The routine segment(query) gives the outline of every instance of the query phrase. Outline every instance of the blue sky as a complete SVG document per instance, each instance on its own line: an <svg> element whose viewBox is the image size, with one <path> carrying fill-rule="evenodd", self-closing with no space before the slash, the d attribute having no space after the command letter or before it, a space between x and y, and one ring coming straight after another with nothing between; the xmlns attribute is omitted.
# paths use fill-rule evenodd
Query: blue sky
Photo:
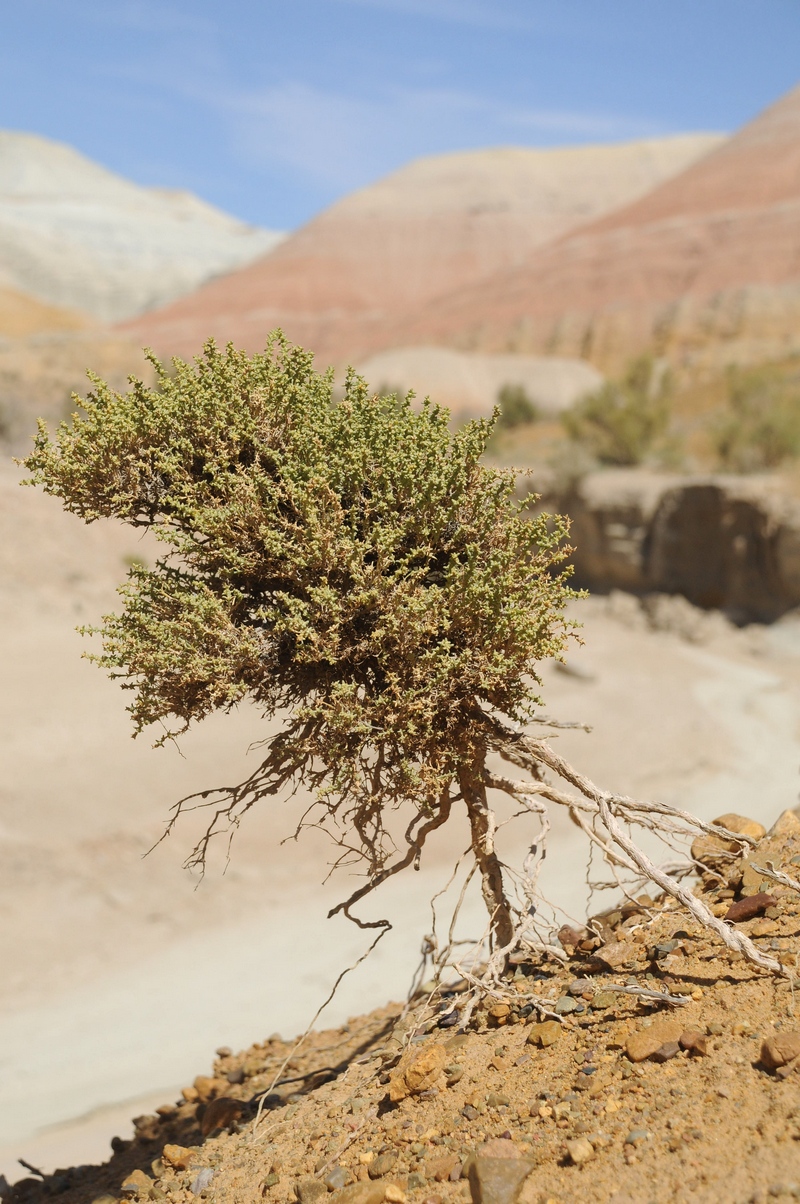
<svg viewBox="0 0 800 1204"><path fill-rule="evenodd" d="M689 130L733 129L800 80L800 0L23 0L0 0L0 127L32 131L69 142L93 158L141 183L188 188L247 220L278 228L294 228L333 200L422 154L502 144L540 146L623 139Z"/></svg>

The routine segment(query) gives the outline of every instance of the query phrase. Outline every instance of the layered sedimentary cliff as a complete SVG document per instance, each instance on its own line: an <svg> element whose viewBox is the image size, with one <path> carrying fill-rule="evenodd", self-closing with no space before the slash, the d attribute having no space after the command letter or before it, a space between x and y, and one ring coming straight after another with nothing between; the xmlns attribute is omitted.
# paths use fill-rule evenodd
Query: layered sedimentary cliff
<svg viewBox="0 0 800 1204"><path fill-rule="evenodd" d="M659 593L680 594L699 607L720 609L736 622L769 622L800 605L800 501L789 495L774 478L659 475L632 470L612 470L591 474L570 490L544 489L546 506L571 515L576 584L596 590L622 589L635 594Z"/></svg>
<svg viewBox="0 0 800 1204"><path fill-rule="evenodd" d="M719 135L695 134L623 144L552 149L502 148L442 155L418 160L329 208L257 263L207 284L193 295L129 325L134 337L166 354L194 354L210 333L253 350L262 348L267 332L279 324L295 340L331 363L357 362L376 348L432 341L425 333L407 341L394 338L396 323L410 318L440 294L461 290L492 274L521 265L536 248L589 221L643 195L722 143Z"/></svg>
<svg viewBox="0 0 800 1204"><path fill-rule="evenodd" d="M421 338L466 348L584 356L610 370L639 349L651 347L674 358L717 362L731 358L755 360L781 355L800 348L800 88L796 88L711 152L641 198L534 252L523 265L497 272L478 287L462 289L410 318L393 336L409 343Z"/></svg>

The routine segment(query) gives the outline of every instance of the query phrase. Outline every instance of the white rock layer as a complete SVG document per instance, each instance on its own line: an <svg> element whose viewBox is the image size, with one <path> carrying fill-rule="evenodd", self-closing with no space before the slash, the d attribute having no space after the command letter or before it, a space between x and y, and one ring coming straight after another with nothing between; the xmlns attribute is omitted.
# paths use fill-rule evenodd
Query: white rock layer
<svg viewBox="0 0 800 1204"><path fill-rule="evenodd" d="M106 322L132 317L186 294L211 277L246 264L272 249L283 238L280 233L247 225L186 192L140 187L95 163L70 147L33 134L0 130L0 283L52 304L78 309Z"/></svg>

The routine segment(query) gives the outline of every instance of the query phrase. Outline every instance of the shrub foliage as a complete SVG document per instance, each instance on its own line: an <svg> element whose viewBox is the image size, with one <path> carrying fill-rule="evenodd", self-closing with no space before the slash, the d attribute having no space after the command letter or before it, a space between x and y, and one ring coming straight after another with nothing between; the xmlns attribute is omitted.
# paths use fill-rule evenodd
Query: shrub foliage
<svg viewBox="0 0 800 1204"><path fill-rule="evenodd" d="M445 820L454 801L463 797L478 840L485 803L481 777L493 714L524 722L538 706L536 663L560 653L570 632L562 610L570 593L564 571L566 520L523 517L513 500L515 473L481 466L492 423L476 422L452 434L445 409L370 394L364 381L350 373L341 403L332 401L332 376L315 373L311 356L275 333L261 355L208 345L194 365L176 361L169 374L155 358L156 387L134 380L124 396L96 378L78 413L51 437L42 423L26 465L32 479L88 523L109 516L152 531L166 550L153 568L134 565L121 589L122 611L104 618L99 661L134 694L130 708L136 731L160 724L159 743L218 709L229 710L246 697L279 722L258 769L240 786L213 794L218 806L194 860L203 861L209 837L263 797L302 781L314 790L325 819L333 820L346 846L365 857L370 884L380 881L391 850L383 822L389 810L409 803L415 813L406 836L409 858L418 857L425 832ZM479 851L486 895L488 845Z"/></svg>

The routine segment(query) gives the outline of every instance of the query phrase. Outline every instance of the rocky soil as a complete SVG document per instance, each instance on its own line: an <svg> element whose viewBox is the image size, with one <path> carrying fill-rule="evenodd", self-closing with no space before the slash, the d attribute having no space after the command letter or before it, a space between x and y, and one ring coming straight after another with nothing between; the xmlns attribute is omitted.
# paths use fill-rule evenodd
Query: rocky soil
<svg viewBox="0 0 800 1204"><path fill-rule="evenodd" d="M597 1202L728 1201L733 1204L800 1197L800 1034L794 977L800 945L800 884L793 883L800 860L800 817L787 810L766 834L757 822L732 814L719 819L756 842L745 851L735 843L701 837L692 848L703 872L695 890L714 910L779 959L786 973L775 977L755 969L677 908L670 897L629 899L590 920L587 929L562 928L563 959L520 956L509 966L506 997L485 999L462 1032L466 983L422 987L406 1006L391 1004L334 1029L289 1042L276 1034L240 1053L220 1047L210 1069L152 1114L136 1118L134 1140L112 1139L113 1155L104 1166L63 1168L46 1177L33 1173L2 1194L12 1204L36 1204L57 1195L65 1204L113 1204L118 1200L298 1204L444 1204L460 1200L484 1204L566 1204L587 1198ZM781 872L789 882L761 875L759 869Z"/></svg>

